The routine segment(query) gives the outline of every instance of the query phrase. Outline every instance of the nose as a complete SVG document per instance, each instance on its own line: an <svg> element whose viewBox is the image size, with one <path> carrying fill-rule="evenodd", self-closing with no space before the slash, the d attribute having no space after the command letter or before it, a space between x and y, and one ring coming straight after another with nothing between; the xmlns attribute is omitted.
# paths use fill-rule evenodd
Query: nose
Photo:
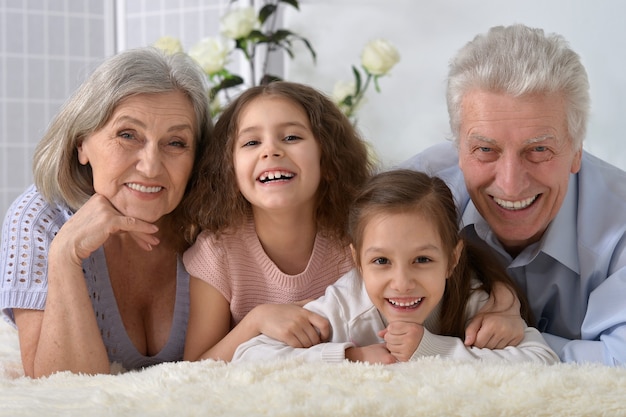
<svg viewBox="0 0 626 417"><path fill-rule="evenodd" d="M273 140L266 140L264 144L261 155L262 158L265 159L273 157L280 157L284 155L282 148L279 143Z"/></svg>
<svg viewBox="0 0 626 417"><path fill-rule="evenodd" d="M406 268L402 268L398 267L392 272L393 274L390 284L391 289L399 293L404 293L412 291L416 287L416 283L412 276L408 272Z"/></svg>
<svg viewBox="0 0 626 417"><path fill-rule="evenodd" d="M506 196L513 198L520 195L525 189L528 181L527 177L528 171L521 157L514 154L505 154L507 153L501 155L496 166L495 177L495 181L501 192Z"/></svg>
<svg viewBox="0 0 626 417"><path fill-rule="evenodd" d="M154 143L148 143L138 152L138 160L135 168L147 178L153 178L158 175L162 167L162 158L161 151L158 144Z"/></svg>

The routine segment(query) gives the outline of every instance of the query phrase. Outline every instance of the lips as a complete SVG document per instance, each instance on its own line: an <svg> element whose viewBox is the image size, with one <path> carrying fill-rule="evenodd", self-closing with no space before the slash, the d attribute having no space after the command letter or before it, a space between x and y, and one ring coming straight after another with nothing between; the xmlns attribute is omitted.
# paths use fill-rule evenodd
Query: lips
<svg viewBox="0 0 626 417"><path fill-rule="evenodd" d="M423 300L423 296L418 298L408 299L407 298L399 299L392 299L390 298L386 299L388 303L397 308L411 309L415 308L421 304Z"/></svg>
<svg viewBox="0 0 626 417"><path fill-rule="evenodd" d="M493 199L500 207L504 209L513 211L522 210L528 207L537 199L539 195L535 195L526 199L515 201L511 201L500 199L494 196Z"/></svg>
<svg viewBox="0 0 626 417"><path fill-rule="evenodd" d="M137 191L144 193L156 193L162 190L164 188L160 186L144 186L139 184L133 183L127 183L126 186L131 189Z"/></svg>
<svg viewBox="0 0 626 417"><path fill-rule="evenodd" d="M293 173L288 171L278 170L271 171L267 171L263 173L256 179L262 183L266 183L274 181L288 181L296 175Z"/></svg>

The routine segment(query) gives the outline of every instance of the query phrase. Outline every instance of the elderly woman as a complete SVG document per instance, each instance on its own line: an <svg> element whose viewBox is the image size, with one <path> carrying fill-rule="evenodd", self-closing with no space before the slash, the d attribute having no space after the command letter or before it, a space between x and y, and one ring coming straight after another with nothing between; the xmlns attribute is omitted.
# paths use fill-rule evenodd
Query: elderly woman
<svg viewBox="0 0 626 417"><path fill-rule="evenodd" d="M206 146L212 127L207 101L204 77L200 69L184 54L168 56L153 48L127 50L105 61L66 103L37 147L34 158L34 183L11 206L4 221L0 259L0 306L5 317L17 326L24 371L27 376L37 377L65 370L86 373L109 373L113 362L126 369L135 369L162 362L182 359L188 316L188 276L179 256L186 247L182 234L182 202L193 179L194 164Z"/></svg>

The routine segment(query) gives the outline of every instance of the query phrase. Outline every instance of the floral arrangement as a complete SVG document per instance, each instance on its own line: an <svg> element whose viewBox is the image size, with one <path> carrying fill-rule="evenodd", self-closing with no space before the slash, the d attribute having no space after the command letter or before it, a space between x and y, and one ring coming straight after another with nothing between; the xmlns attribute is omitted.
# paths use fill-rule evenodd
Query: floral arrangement
<svg viewBox="0 0 626 417"><path fill-rule="evenodd" d="M233 73L226 68L234 53L241 53L249 66L248 86L268 83L282 78L268 72L269 55L277 51L282 51L294 58L293 46L295 42L302 42L310 53L315 64L317 54L307 39L289 30L276 27L279 7L283 5L290 6L299 10L298 0L265 0L258 11L253 6L231 9L220 19L220 28L221 36L204 38L189 49L188 54L198 62L208 77L210 87L209 96L213 115L218 116L222 109L220 96L228 102L235 93L246 87L244 77ZM373 83L377 92L381 92L378 79L386 75L399 62L400 56L395 47L385 39L377 39L367 44L361 53L361 69L353 65L352 70L354 78L352 82L338 81L331 95L339 107L356 124L356 112L362 103L369 86ZM162 37L155 42L155 46L169 53L185 52L178 38Z"/></svg>

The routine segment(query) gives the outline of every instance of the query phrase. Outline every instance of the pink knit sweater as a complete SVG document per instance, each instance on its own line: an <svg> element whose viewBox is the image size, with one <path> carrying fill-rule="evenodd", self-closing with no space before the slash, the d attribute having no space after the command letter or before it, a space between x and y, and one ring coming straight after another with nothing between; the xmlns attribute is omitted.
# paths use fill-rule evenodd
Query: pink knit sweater
<svg viewBox="0 0 626 417"><path fill-rule="evenodd" d="M282 272L265 253L257 236L252 219L240 230L234 234L222 234L219 239L207 232L201 233L192 247L185 252L183 258L186 269L191 275L201 279L213 286L229 301L231 313L235 324L239 323L250 310L259 304L272 303L290 303L323 295L327 287L352 268L353 264L349 247L341 247L336 243L317 234L311 258L305 270L297 275L288 275Z"/></svg>

